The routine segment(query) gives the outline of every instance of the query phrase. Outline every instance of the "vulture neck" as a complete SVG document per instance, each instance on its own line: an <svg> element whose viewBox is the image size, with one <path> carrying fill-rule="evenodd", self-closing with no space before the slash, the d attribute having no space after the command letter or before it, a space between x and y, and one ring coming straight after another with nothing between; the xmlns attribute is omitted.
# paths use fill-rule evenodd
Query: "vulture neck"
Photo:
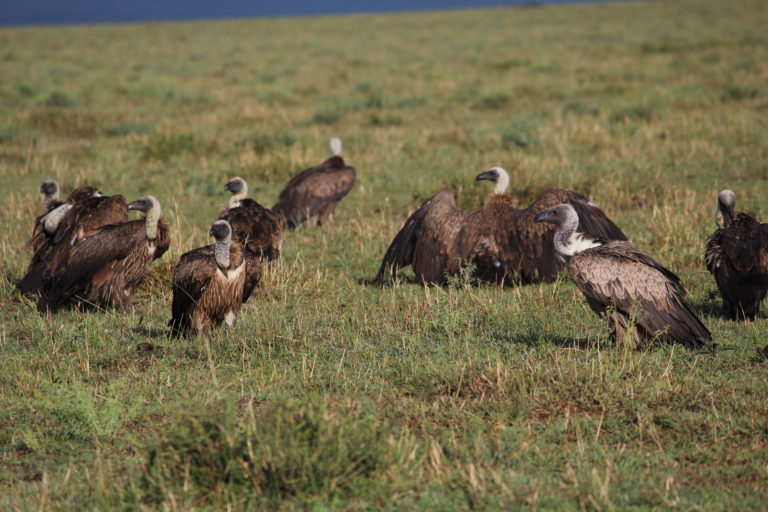
<svg viewBox="0 0 768 512"><path fill-rule="evenodd" d="M66 203L54 209L45 216L43 222L43 228L46 233L50 234L54 233L65 214L72 208L71 204Z"/></svg>
<svg viewBox="0 0 768 512"><path fill-rule="evenodd" d="M145 227L147 239L154 240L157 236L158 224L160 216L161 210L159 204L154 204L147 212L145 218Z"/></svg>
<svg viewBox="0 0 768 512"><path fill-rule="evenodd" d="M243 187L241 191L231 196L228 204L229 208L234 208L239 206L240 201L246 198L248 192L247 185L243 183Z"/></svg>
<svg viewBox="0 0 768 512"><path fill-rule="evenodd" d="M50 195L46 196L45 202L44 205L44 211L48 211L53 202L57 201L60 199L60 195L58 189L57 191Z"/></svg>
<svg viewBox="0 0 768 512"><path fill-rule="evenodd" d="M214 254L216 263L221 269L226 270L230 268L230 257L231 235L221 239L217 239L214 245Z"/></svg>
<svg viewBox="0 0 768 512"><path fill-rule="evenodd" d="M576 232L578 225L578 216L574 210L559 227L554 236L554 245L555 249L560 256L567 259L588 249L600 246L600 242L586 237L581 233Z"/></svg>
<svg viewBox="0 0 768 512"><path fill-rule="evenodd" d="M492 193L494 195L499 194L503 194L506 190L509 184L509 176L505 173L501 173L499 177L496 181Z"/></svg>

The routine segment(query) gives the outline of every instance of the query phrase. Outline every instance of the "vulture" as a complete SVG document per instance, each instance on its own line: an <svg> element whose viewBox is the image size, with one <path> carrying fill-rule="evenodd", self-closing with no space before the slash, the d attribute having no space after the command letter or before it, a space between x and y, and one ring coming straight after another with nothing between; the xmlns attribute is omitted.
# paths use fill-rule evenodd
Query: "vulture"
<svg viewBox="0 0 768 512"><path fill-rule="evenodd" d="M475 179L495 182L490 198L482 208L467 211L457 208L452 191L441 191L421 205L406 221L403 227L391 243L382 261L378 275L379 280L389 273L394 278L399 269L411 264L418 279L425 283L443 284L447 276L454 274L465 264L472 261L475 267L474 274L478 279L498 283L528 283L553 280L563 265L552 249L553 227L535 223L534 219L537 214L560 203L570 203L580 214L580 226L582 231L607 239L626 240L624 233L595 205L583 196L571 191L555 187L546 188L536 201L526 209L516 209L511 197L504 193L510 181L507 173L502 167L496 167L478 175Z"/></svg>
<svg viewBox="0 0 768 512"><path fill-rule="evenodd" d="M332 156L318 166L307 169L294 176L287 184L279 195L278 201L271 209L283 218L288 229L293 230L300 224L304 222L321 225L325 222L333 223L335 210L342 198L346 196L355 182L356 176L355 168L347 165L341 154L341 140L337 137L332 137L331 142Z"/></svg>
<svg viewBox="0 0 768 512"><path fill-rule="evenodd" d="M127 210L137 210L146 214L143 219L104 225L72 244L65 244L62 255L43 283L43 294L40 301L41 309L57 310L63 307L83 303L89 306L114 308L122 311L130 308L133 292L145 274L150 263L164 254L170 245L169 226L161 216L161 205L154 196L146 196L127 204Z"/></svg>
<svg viewBox="0 0 768 512"><path fill-rule="evenodd" d="M723 190L718 195L718 208L716 216L717 230L707 239L705 258L708 270L714 276L723 301L723 305L726 315L730 318L755 319L759 312L759 307L768 290L768 224L760 223L750 216L741 212L735 213L735 194L730 190Z"/></svg>
<svg viewBox="0 0 768 512"><path fill-rule="evenodd" d="M213 245L195 249L182 255L174 270L172 279L173 285L172 318L169 323L173 337L191 333L202 334L225 323L229 328L234 325L242 304L250 293L247 275L249 262L247 253L233 237L232 228L226 220L217 220L212 226L208 234L216 239ZM257 264L261 259L252 256Z"/></svg>
<svg viewBox="0 0 768 512"><path fill-rule="evenodd" d="M703 347L711 338L711 334L687 300L679 278L672 272L641 252L628 241L615 240L609 241L579 230L579 214L571 204L561 204L538 214L535 218L536 222L553 224L556 228L553 243L555 250L565 260L571 278L585 296L591 309L601 316L610 319L613 340L629 340L638 344L642 339L656 337L668 341L681 343L692 348Z"/></svg>
<svg viewBox="0 0 768 512"><path fill-rule="evenodd" d="M36 219L32 235L24 246L32 250L33 254L25 276L16 285L23 294L31 294L39 291L46 272L50 269L52 263L61 252L60 248L66 245L62 240L68 239L82 217L80 213L83 205L105 200L112 205L113 198L103 198L98 190L90 186L83 186L75 189L64 203L58 200L59 191L56 183L50 180L43 183L41 190L46 196L45 213ZM122 203L121 215L109 214L99 216L98 207L95 215L86 216L84 227L80 230L81 234L113 222L127 220L127 209L121 196L113 196L117 202Z"/></svg>
<svg viewBox="0 0 768 512"><path fill-rule="evenodd" d="M226 220L231 226L233 239L250 251L271 260L277 259L280 253L282 238L282 222L280 216L251 199L247 198L248 189L247 184L241 177L235 177L226 184L225 190L232 193L228 206L220 213L219 220Z"/></svg>

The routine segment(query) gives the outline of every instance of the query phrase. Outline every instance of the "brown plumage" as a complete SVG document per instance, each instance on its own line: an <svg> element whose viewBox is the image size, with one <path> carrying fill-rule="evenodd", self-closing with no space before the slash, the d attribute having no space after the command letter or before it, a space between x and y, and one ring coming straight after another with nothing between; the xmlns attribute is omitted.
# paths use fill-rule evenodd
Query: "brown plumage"
<svg viewBox="0 0 768 512"><path fill-rule="evenodd" d="M584 294L591 309L611 322L614 339L627 338L636 345L641 339L657 337L664 340L682 343L690 347L699 347L712 338L710 333L685 297L686 293L676 275L626 241L606 241L578 231L578 214L570 204L563 204L536 215L536 222L546 222L558 227L553 239L555 250L566 260L569 273L575 284Z"/></svg>
<svg viewBox="0 0 768 512"><path fill-rule="evenodd" d="M761 223L745 213L735 213L735 194L729 190L722 190L718 196L718 216L717 221L719 228L707 240L705 257L708 270L714 276L723 301L723 306L726 314L730 319L741 318L755 319L759 312L760 304L768 290L768 224Z"/></svg>
<svg viewBox="0 0 768 512"><path fill-rule="evenodd" d="M226 220L231 226L233 233L233 239L250 251L269 260L274 260L279 257L282 241L282 222L280 216L251 199L247 198L248 187L245 181L239 177L235 177L226 184L225 190L232 192L228 207L221 212L218 220Z"/></svg>
<svg viewBox="0 0 768 512"><path fill-rule="evenodd" d="M164 254L170 244L168 224L160 217L161 211L159 202L153 196L146 196L127 205L127 209L143 211L146 218L104 226L69 246L44 282L40 306L44 309L57 310L63 307L80 304L98 307L110 307L122 310L129 308L133 292L145 274L150 263Z"/></svg>
<svg viewBox="0 0 768 512"><path fill-rule="evenodd" d="M58 201L58 185L50 180L43 183L41 190L46 196L45 208L47 212L35 219L35 224L32 235L24 246L32 250L33 254L25 275L17 284L18 289L25 294L35 293L39 291L46 274L60 254L59 246L63 245L62 240L69 239L67 235L77 223L73 221L72 217L76 216L82 204L100 196L99 191L92 186L83 186L76 189L71 193L66 202ZM117 219L109 217L102 220L108 224ZM127 221L127 209L126 214L122 219Z"/></svg>
<svg viewBox="0 0 768 512"><path fill-rule="evenodd" d="M341 141L334 137L331 141L333 156L318 166L304 170L289 181L280 194L278 201L271 209L283 218L288 229L292 230L301 223L306 222L320 225L327 222L333 222L336 207L343 197L347 195L356 180L356 171L354 167L348 166L341 155Z"/></svg>
<svg viewBox="0 0 768 512"><path fill-rule="evenodd" d="M553 280L563 265L552 248L553 227L535 223L534 219L537 214L561 202L572 204L581 214L581 229L596 236L612 239L626 240L625 235L602 211L580 194L555 187L547 188L536 201L527 208L518 210L509 196L504 193L509 181L507 173L499 166L477 176L477 180L492 180L495 184L492 195L483 207L475 210L465 211L457 208L452 191L442 191L431 198L410 216L387 250L378 273L379 279L389 272L394 277L399 269L411 264L418 279L426 283L443 284L447 276L456 273L466 262L473 261L477 279L499 283L527 283Z"/></svg>
<svg viewBox="0 0 768 512"><path fill-rule="evenodd" d="M169 323L172 335L179 336L192 333L202 334L225 323L228 327L234 325L241 307L252 291L253 285L248 283L249 265L260 265L260 258L250 255L232 237L232 230L228 222L220 219L213 224L209 233L216 241L214 245L198 248L183 254L173 273L173 289L172 318ZM252 274L256 269L249 269Z"/></svg>

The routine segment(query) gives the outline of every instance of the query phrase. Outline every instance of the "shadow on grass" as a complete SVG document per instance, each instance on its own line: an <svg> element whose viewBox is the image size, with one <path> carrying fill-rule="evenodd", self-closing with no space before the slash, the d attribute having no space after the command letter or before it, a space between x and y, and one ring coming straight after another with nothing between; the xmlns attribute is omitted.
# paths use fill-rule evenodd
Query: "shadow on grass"
<svg viewBox="0 0 768 512"><path fill-rule="evenodd" d="M148 327L141 325L129 328L130 332L136 335L153 338L169 338L169 329L160 329L152 327Z"/></svg>
<svg viewBox="0 0 768 512"><path fill-rule="evenodd" d="M550 343L563 348L572 348L582 350L600 348L602 343L594 339L584 338L578 338L528 331L530 332L516 333L500 336L497 341L505 343L523 345L534 348L541 346L546 343Z"/></svg>

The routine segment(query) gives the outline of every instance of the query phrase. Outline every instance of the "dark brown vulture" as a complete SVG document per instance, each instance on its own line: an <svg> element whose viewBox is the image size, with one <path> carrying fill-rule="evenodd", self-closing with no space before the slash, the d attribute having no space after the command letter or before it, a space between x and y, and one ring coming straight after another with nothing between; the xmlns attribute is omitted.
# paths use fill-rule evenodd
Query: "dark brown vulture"
<svg viewBox="0 0 768 512"><path fill-rule="evenodd" d="M553 227L535 223L535 215L564 201L574 206L581 216L581 229L596 236L608 239L626 240L626 236L601 210L581 194L555 187L547 188L533 204L522 210L515 208L513 200L504 192L509 184L509 176L503 168L496 167L477 176L477 180L489 180L495 183L491 196L482 208L467 211L457 208L452 191L442 191L431 198L410 216L390 245L383 259L378 275L379 280L388 272L394 277L399 269L411 264L418 279L426 283L443 284L447 276L455 273L467 262L474 261L476 278L487 281L510 284L552 281L563 265L552 248Z"/></svg>
<svg viewBox="0 0 768 512"><path fill-rule="evenodd" d="M768 290L768 224L760 223L750 216L741 212L735 213L735 194L730 190L723 190L718 195L718 216L716 220L719 228L707 240L705 259L708 270L713 274L722 298L726 315L732 319L740 318L755 319L759 312L760 304Z"/></svg>
<svg viewBox="0 0 768 512"><path fill-rule="evenodd" d="M227 221L218 220L211 227L209 235L215 238L215 244L195 249L182 255L173 272L173 289L172 318L169 323L172 335L179 336L191 333L202 334L218 327L223 323L230 327L234 325L242 304L252 292L247 277L249 263L247 252L242 250L241 245L232 239L232 229ZM260 264L260 258L251 255L255 264Z"/></svg>
<svg viewBox="0 0 768 512"><path fill-rule="evenodd" d="M225 190L232 193L228 207L221 212L219 220L226 220L230 225L233 231L233 239L250 251L273 261L279 257L282 240L282 222L280 216L251 199L247 198L248 188L246 183L241 177L235 177L226 184Z"/></svg>
<svg viewBox="0 0 768 512"><path fill-rule="evenodd" d="M553 239L554 248L565 261L570 275L576 285L584 294L591 309L601 316L610 319L614 339L639 344L642 339L657 337L664 340L681 343L693 348L700 347L711 340L711 335L685 297L685 292L678 277L672 272L641 252L628 241L609 241L578 231L579 215L571 204L562 204L536 215L536 222L545 222L555 225L557 229Z"/></svg>
<svg viewBox="0 0 768 512"><path fill-rule="evenodd" d="M57 310L63 307L81 303L95 307L110 307L120 310L129 309L134 290L145 274L151 262L163 255L170 245L169 226L161 216L160 203L152 196L146 196L127 205L127 210L137 210L145 213L145 218L104 226L69 246L43 284L43 295L40 302L41 309Z"/></svg>
<svg viewBox="0 0 768 512"><path fill-rule="evenodd" d="M60 252L59 247L66 245L62 240L68 237L63 233L71 231L73 225L72 220L82 204L100 197L99 191L91 186L83 186L76 189L71 193L66 202L48 198L48 193L55 187L55 194L58 198L58 186L55 182L47 181L41 187L41 191L46 194L46 206L47 212L36 219L32 235L24 246L32 250L33 255L25 275L17 284L18 289L25 294L35 293L39 291L46 273L54 262ZM106 223L113 222L115 218L106 218ZM127 220L127 209L126 211L123 220Z"/></svg>
<svg viewBox="0 0 768 512"><path fill-rule="evenodd" d="M271 209L283 218L289 230L293 230L300 224L304 222L321 225L325 222L333 222L335 210L339 202L350 190L355 182L356 176L355 168L347 165L341 154L341 140L334 136L331 140L332 157L315 167L304 170L291 179L280 193L278 201Z"/></svg>

